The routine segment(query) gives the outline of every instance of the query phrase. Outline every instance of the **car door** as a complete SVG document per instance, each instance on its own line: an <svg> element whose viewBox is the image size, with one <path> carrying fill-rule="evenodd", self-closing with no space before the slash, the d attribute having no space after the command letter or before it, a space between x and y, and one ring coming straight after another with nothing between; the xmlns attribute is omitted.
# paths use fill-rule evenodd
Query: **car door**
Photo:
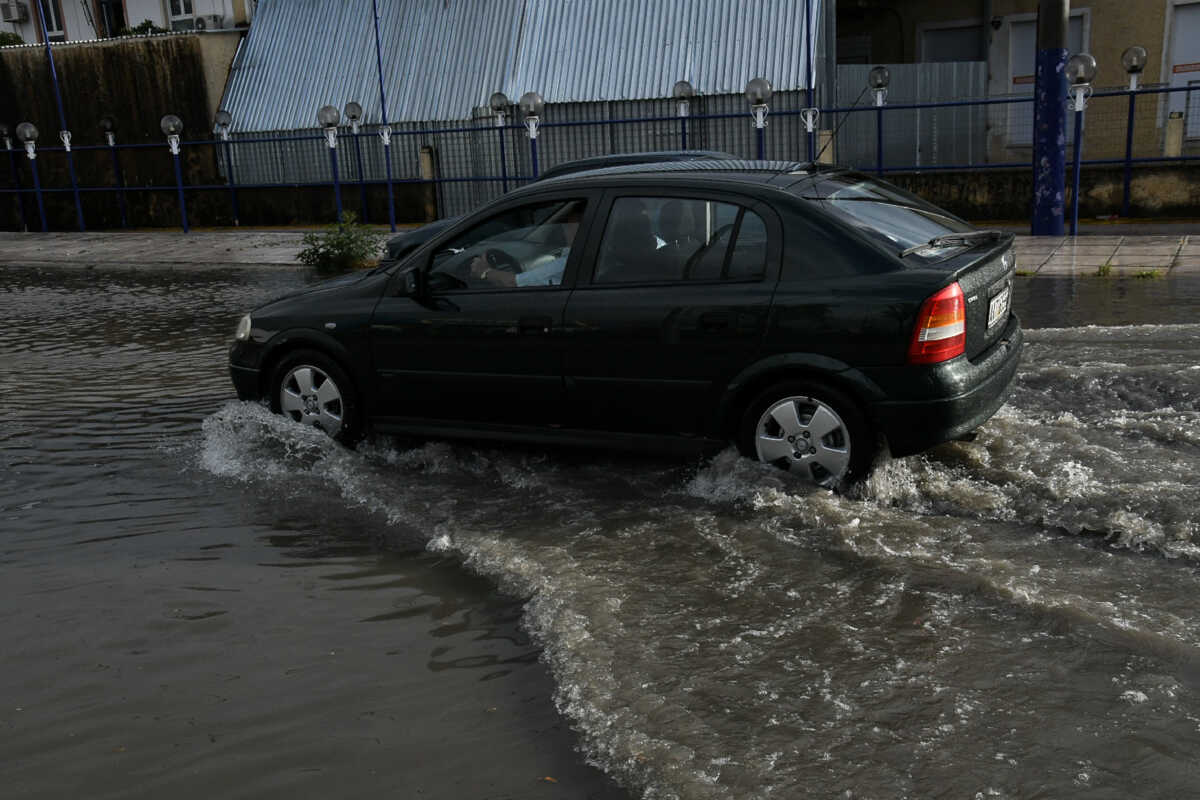
<svg viewBox="0 0 1200 800"><path fill-rule="evenodd" d="M374 414L379 424L409 424L419 420L491 425L552 425L561 421L564 409L562 316L579 253L569 240L584 221L590 205L587 193L545 195L504 206L443 237L416 256L425 289L418 297L408 296L403 289L406 268L401 269L375 309L371 325L371 348L379 395ZM540 274L537 284L517 285L516 280Z"/></svg>
<svg viewBox="0 0 1200 800"><path fill-rule="evenodd" d="M586 266L565 310L567 396L570 425L595 429L673 435L709 434L714 410L729 380L750 362L761 349L772 296L779 274L781 227L772 209L752 198L720 193L640 190L608 192L588 245L595 258Z"/></svg>

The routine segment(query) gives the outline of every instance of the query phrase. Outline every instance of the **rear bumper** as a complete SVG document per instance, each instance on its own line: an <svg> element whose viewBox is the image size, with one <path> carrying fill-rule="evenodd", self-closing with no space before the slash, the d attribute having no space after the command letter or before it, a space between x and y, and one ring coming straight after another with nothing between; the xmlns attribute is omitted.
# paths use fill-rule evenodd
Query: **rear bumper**
<svg viewBox="0 0 1200 800"><path fill-rule="evenodd" d="M888 396L905 399L876 402L870 410L877 429L886 436L892 454L898 456L911 455L974 430L991 417L1007 400L1011 392L1023 345L1023 333L1015 314L999 341L973 361L961 357L936 367L914 382L910 372L906 387L887 392ZM899 375L875 376L884 386Z"/></svg>

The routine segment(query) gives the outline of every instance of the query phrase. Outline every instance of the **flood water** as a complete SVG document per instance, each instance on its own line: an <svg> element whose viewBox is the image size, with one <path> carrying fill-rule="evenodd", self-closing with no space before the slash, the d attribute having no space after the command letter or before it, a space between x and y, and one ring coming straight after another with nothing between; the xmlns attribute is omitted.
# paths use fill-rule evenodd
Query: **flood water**
<svg viewBox="0 0 1200 800"><path fill-rule="evenodd" d="M857 497L832 496L729 453L684 463L585 451L375 440L352 452L232 397L224 355L236 318L249 307L303 283L300 273L247 270L193 273L4 269L0 274L0 381L9 411L0 433L0 781L5 797L316 796L651 798L844 797L1186 797L1200 788L1200 480L1200 281L1022 278L1014 303L1030 331L1014 397L971 443L946 444L923 456L881 463Z"/></svg>

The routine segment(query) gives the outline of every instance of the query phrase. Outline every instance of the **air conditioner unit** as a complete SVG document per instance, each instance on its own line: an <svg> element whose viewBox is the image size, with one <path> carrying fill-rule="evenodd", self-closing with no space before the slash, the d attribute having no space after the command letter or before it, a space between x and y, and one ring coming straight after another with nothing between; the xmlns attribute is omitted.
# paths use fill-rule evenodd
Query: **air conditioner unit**
<svg viewBox="0 0 1200 800"><path fill-rule="evenodd" d="M29 17L27 4L13 0L9 2L0 2L0 18L3 22L18 23L27 21Z"/></svg>
<svg viewBox="0 0 1200 800"><path fill-rule="evenodd" d="M219 14L208 14L204 15L198 15L195 19L195 29L200 31L207 30L216 30L224 28L224 16Z"/></svg>

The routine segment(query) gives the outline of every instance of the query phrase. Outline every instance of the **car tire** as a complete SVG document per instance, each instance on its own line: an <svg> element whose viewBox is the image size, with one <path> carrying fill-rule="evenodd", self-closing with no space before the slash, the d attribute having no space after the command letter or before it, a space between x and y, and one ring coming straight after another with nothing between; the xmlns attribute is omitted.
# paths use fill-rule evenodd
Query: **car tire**
<svg viewBox="0 0 1200 800"><path fill-rule="evenodd" d="M301 423L319 428L344 445L352 446L362 437L363 417L357 391L348 374L334 359L319 351L303 349L287 353L273 368L268 388L270 409Z"/></svg>
<svg viewBox="0 0 1200 800"><path fill-rule="evenodd" d="M818 381L788 381L773 385L757 395L746 407L738 430L737 445L744 456L776 465L820 486L831 489L844 489L866 474L875 455L874 439L860 407L843 392Z"/></svg>

